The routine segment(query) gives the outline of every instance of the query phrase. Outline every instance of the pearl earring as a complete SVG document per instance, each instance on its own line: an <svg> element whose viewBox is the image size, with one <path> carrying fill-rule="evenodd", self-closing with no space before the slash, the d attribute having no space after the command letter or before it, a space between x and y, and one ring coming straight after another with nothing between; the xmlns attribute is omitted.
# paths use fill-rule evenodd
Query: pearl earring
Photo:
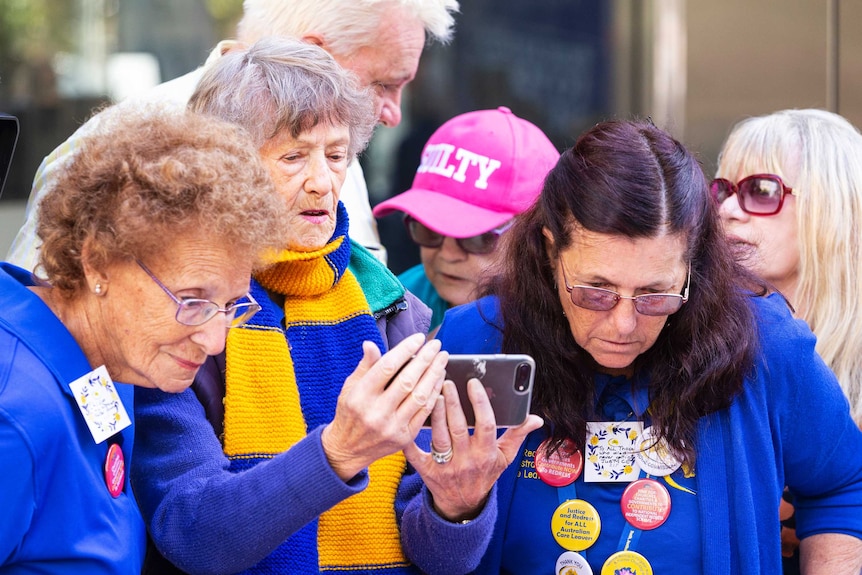
<svg viewBox="0 0 862 575"><path fill-rule="evenodd" d="M96 283L94 287L94 293L97 295L101 295L102 291L102 287L100 283Z"/></svg>

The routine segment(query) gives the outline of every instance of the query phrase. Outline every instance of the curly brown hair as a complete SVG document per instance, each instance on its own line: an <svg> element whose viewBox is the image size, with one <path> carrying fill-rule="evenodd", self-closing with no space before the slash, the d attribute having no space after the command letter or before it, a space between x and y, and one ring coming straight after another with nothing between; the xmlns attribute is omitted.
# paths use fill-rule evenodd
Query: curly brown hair
<svg viewBox="0 0 862 575"><path fill-rule="evenodd" d="M80 140L72 156L41 203L37 231L41 239L40 264L48 282L68 297L85 287L82 253L86 244L89 263L96 267L125 258L146 258L171 247L170 238L188 232L208 234L212 242L228 246L237 257L251 257L282 244L286 205L275 191L269 175L247 133L235 125L183 110L144 105L107 108L97 115L97 127Z"/></svg>

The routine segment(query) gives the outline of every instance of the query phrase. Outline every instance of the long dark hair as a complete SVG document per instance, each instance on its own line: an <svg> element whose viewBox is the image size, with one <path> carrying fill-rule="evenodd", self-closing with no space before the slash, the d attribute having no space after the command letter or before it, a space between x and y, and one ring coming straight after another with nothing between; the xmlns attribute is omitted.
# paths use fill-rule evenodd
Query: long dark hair
<svg viewBox="0 0 862 575"><path fill-rule="evenodd" d="M650 123L635 121L603 121L580 136L573 148L566 150L546 178L539 201L519 219L507 235L501 272L490 279L485 292L499 296L502 313L504 351L530 353L538 362L533 402L534 411L545 418L557 443L568 437L583 447L586 421L593 415L595 361L574 340L562 309L551 265L558 253L571 245L573 230L580 229L632 238L650 238L665 234L679 234L686 242L685 258L691 262L690 299L670 320L651 349L639 356L634 364L635 374L649 374L651 423L676 453L693 463L697 419L729 405L740 390L745 374L752 369L757 339L756 325L748 296L766 293L763 285L736 263L721 230L716 207L709 196L706 180L698 161L675 139ZM551 247L546 241L542 229L549 230L554 240Z"/></svg>

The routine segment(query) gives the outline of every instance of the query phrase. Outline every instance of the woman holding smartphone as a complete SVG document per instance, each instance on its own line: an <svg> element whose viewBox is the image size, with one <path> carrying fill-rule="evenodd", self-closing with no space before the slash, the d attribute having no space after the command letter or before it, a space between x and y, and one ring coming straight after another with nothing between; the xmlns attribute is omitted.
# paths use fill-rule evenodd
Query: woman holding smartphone
<svg viewBox="0 0 862 575"><path fill-rule="evenodd" d="M505 239L503 270L489 281L484 299L448 311L438 336L449 353L527 353L537 361L532 410L543 418L546 426L529 434L514 462L505 471L484 506L496 506L495 532L477 573L775 573L781 570L780 538L776 512L786 484L797 494L797 522L803 570L808 573L858 573L862 564L862 434L852 420L838 381L814 350L815 337L804 323L794 319L782 296L767 293L763 283L735 262L698 160L666 132L645 121L601 122L583 134L547 176L539 201L517 220ZM463 439L458 406L449 395L446 399L455 457ZM403 524L415 521L407 512Z"/></svg>
<svg viewBox="0 0 862 575"><path fill-rule="evenodd" d="M418 572L402 552L399 516L407 501L395 492L407 467L402 447L410 445L437 403L447 358L437 341L426 342L427 312L367 250L350 240L348 216L340 195L350 163L365 145L376 120L371 96L320 47L294 40L271 38L226 54L206 70L188 105L196 112L241 124L250 134L274 184L273 194L287 206L277 249L266 254L266 266L253 275L249 291L262 308L252 323L230 331L223 354L206 359L191 390L172 396L149 390L135 394L135 409L138 425L132 483L155 548L177 568L193 573L309 573L328 572L406 575ZM437 526L421 547L422 556L447 562L463 560L466 553L452 553L447 543L484 537L490 531L473 515L473 525L460 524L468 512L453 485L489 490L500 471L493 415L483 411L491 429L476 436L472 471L491 475L480 483L474 474L448 475L466 453L463 448L451 467L440 467L431 453L413 453L411 462L425 470L428 478L445 475L447 490L436 490L435 504L417 500L422 515ZM152 552L149 573L173 572Z"/></svg>

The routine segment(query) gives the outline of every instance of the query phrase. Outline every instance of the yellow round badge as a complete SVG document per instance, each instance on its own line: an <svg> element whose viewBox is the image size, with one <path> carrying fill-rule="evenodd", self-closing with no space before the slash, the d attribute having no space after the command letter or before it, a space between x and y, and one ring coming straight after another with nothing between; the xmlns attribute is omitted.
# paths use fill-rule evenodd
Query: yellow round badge
<svg viewBox="0 0 862 575"><path fill-rule="evenodd" d="M653 575L653 568L643 555L632 551L620 551L610 556L604 564L601 571L601 575Z"/></svg>
<svg viewBox="0 0 862 575"><path fill-rule="evenodd" d="M582 551L593 545L598 538L601 528L601 521L597 510L588 502L578 499L573 499L560 504L555 511L551 520L551 527L552 533L557 542L565 549L573 551Z"/></svg>

